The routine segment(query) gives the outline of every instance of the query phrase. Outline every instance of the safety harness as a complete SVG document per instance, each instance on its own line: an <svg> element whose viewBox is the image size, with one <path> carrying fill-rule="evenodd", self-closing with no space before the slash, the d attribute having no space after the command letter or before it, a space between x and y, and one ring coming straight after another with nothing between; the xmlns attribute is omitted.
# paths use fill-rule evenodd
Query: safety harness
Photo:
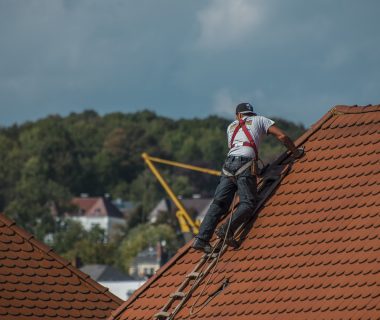
<svg viewBox="0 0 380 320"><path fill-rule="evenodd" d="M243 141L243 146L247 146L253 148L253 149L255 153L255 160L258 161L258 152L257 147L252 136L249 131L245 123L245 120L243 119L239 119L239 123L235 128L231 138L230 144L230 148L236 147L235 146L234 141L237 134L240 129L242 129L247 138L249 142L245 141L244 143Z"/></svg>
<svg viewBox="0 0 380 320"><path fill-rule="evenodd" d="M224 175L231 177L237 176L243 172L253 164L254 164L255 170L256 172L258 157L258 150L253 138L246 125L246 120L242 119L239 119L239 124L236 126L232 135L229 147L232 148L236 146L234 143L235 138L240 129L242 129L248 140L248 141L243 142L243 146L251 147L254 151L255 155L254 159L253 159L245 164L241 167L233 174L225 169L223 168L222 170Z"/></svg>

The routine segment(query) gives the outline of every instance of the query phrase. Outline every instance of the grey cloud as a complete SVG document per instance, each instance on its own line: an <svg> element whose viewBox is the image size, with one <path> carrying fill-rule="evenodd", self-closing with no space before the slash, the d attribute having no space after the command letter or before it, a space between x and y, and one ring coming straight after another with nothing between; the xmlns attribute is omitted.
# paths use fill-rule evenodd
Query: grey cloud
<svg viewBox="0 0 380 320"><path fill-rule="evenodd" d="M162 0L105 1L93 0L1 0L0 8L0 125L44 116L49 113L66 113L92 107L102 113L112 111L133 111L147 106L161 114L182 117L204 116L217 112L229 116L228 104L247 99L252 100L262 114L281 116L309 124L318 119L331 105L345 103L380 103L379 65L380 43L377 21L380 4L375 0L363 2L338 0L332 1L273 0L261 1L244 0L192 1Z"/></svg>

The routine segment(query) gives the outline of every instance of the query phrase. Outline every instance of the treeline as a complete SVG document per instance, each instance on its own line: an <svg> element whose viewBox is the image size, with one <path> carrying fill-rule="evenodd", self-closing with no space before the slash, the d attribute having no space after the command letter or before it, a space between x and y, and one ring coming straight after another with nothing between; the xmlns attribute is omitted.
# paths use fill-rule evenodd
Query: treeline
<svg viewBox="0 0 380 320"><path fill-rule="evenodd" d="M47 234L54 232L54 222L49 211L53 204L60 214L68 208L71 197L84 193L94 196L109 194L114 198L119 197L141 205L140 210L141 220L133 223L144 222L146 215L152 207L164 194L152 174L147 170L141 157L143 151L155 156L212 168L219 169L227 152L226 137L226 128L230 121L213 115L204 119L185 119L175 120L157 115L153 112L146 110L134 113L113 113L102 116L93 111L74 113L64 117L54 115L37 121L0 128L0 212L5 212L19 224L41 239ZM165 167L164 172L177 194L188 195L195 193L211 196L217 181L215 177ZM272 139L267 138L261 148L261 157L267 162L285 149ZM296 138L304 131L304 127L281 119L275 119L279 127L285 130L292 138Z"/></svg>

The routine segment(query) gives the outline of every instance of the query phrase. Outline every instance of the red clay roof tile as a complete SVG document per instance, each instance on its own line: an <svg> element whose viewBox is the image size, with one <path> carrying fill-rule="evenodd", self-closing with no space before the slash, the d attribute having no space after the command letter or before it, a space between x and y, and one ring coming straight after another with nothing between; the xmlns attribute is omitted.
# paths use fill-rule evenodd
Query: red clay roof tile
<svg viewBox="0 0 380 320"><path fill-rule="evenodd" d="M380 239L379 232L380 186L379 182L380 164L379 150L380 136L380 106L353 107L337 106L331 110L298 140L296 144L305 146L306 156L293 165L290 173L282 180L281 184L260 210L256 221L238 250L229 249L221 256L213 277L198 303L211 299L207 305L198 306L194 314L190 314L191 309L203 289L208 277L203 280L174 319L217 319L228 317L235 319L281 319L342 318L369 319L378 318L380 311ZM201 258L200 254L191 249L188 244L152 278L127 301L113 313L109 319L151 319L168 301L168 294L175 292ZM211 296L226 278L230 282L217 296ZM288 155L284 154L274 164L280 164L287 161ZM175 304L169 308L169 312L173 311ZM191 282L184 291L190 290Z"/></svg>
<svg viewBox="0 0 380 320"><path fill-rule="evenodd" d="M72 266L65 260L54 253L51 248L33 238L30 234L15 225L12 221L0 213L0 318L3 320L52 318L57 319L81 319L85 318L98 319L106 319L114 309L118 307L122 301L86 275Z"/></svg>

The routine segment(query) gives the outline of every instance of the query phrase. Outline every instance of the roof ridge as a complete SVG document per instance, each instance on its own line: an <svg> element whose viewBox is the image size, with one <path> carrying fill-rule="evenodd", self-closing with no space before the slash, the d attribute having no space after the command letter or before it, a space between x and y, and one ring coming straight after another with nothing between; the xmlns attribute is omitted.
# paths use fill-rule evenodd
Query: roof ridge
<svg viewBox="0 0 380 320"><path fill-rule="evenodd" d="M350 114L361 113L376 112L380 111L380 105L376 105L368 104L369 105L362 106L354 105L350 106L344 105L337 105L332 108L328 111L338 115L341 114Z"/></svg>
<svg viewBox="0 0 380 320"><path fill-rule="evenodd" d="M362 106L354 105L350 106L346 105L336 105L330 108L328 112L327 112L316 122L310 126L310 128L299 137L297 139L294 143L298 148L300 146L321 128L324 123L325 123L334 116L346 114L352 114L374 112L380 112L380 105L373 105L369 104L369 105ZM281 154L275 159L271 165L276 165L281 163L289 156L289 152L285 150L285 152Z"/></svg>
<svg viewBox="0 0 380 320"><path fill-rule="evenodd" d="M99 208L99 206L103 208L104 209L105 209L104 202L103 198L102 197L98 197L91 206L86 212L87 214L87 212L91 212L94 208L94 207L98 206Z"/></svg>
<svg viewBox="0 0 380 320"><path fill-rule="evenodd" d="M0 220L2 221L10 228L20 236L26 240L39 250L53 258L56 261L62 265L81 279L87 284L91 286L99 292L105 294L115 302L119 303L123 301L109 291L109 289L101 285L95 281L88 275L71 265L71 263L56 253L54 251L51 247L38 240L30 233L24 229L18 226L13 220L1 213L0 214Z"/></svg>

